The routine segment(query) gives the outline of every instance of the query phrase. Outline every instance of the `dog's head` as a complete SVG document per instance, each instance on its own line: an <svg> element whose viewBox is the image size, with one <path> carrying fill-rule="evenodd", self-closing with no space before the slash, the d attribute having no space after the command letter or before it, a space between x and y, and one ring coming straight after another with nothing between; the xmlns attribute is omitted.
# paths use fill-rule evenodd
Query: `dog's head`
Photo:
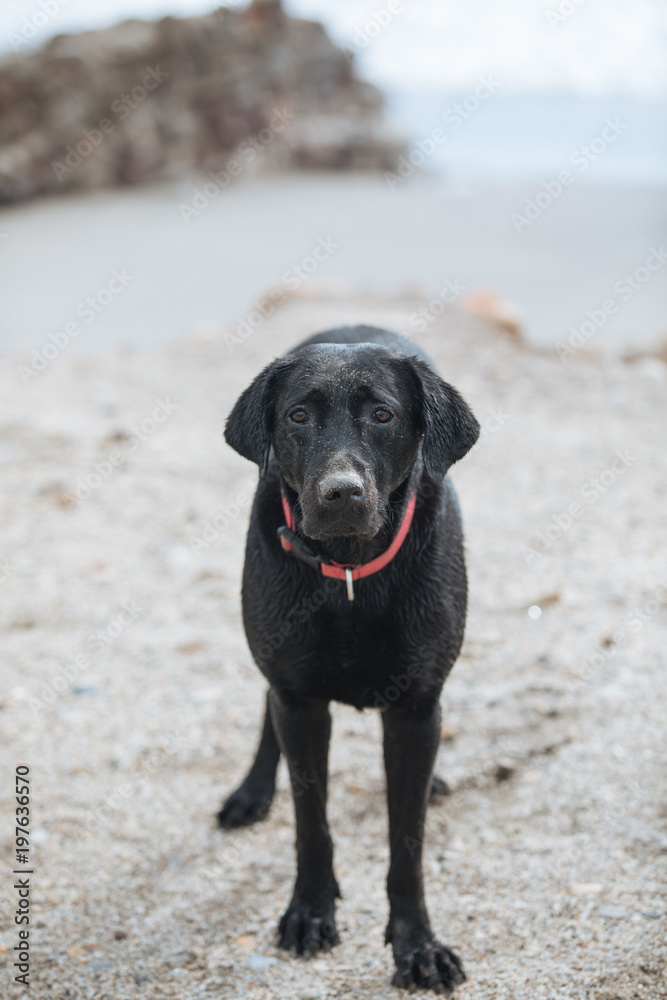
<svg viewBox="0 0 667 1000"><path fill-rule="evenodd" d="M386 520L390 495L406 478L417 457L421 442L424 469L433 480L441 480L449 467L468 452L477 439L480 426L462 397L423 361L398 354L376 344L325 344L310 345L270 364L241 395L227 421L225 436L227 443L246 458L258 464L262 473L266 470L271 446L287 484L298 494L304 532L308 537L321 540L344 536L374 537Z"/></svg>

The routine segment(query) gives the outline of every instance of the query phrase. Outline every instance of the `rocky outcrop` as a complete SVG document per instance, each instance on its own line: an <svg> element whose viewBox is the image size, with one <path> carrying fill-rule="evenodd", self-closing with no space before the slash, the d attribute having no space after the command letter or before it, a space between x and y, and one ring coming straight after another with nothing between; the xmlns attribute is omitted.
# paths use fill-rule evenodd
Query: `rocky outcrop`
<svg viewBox="0 0 667 1000"><path fill-rule="evenodd" d="M379 91L356 77L348 57L334 46L319 23L289 18L275 0L257 0L242 11L224 7L204 17L181 19L168 17L156 22L130 20L109 29L55 37L40 51L12 56L0 65L0 201L11 201L49 192L139 183L153 179L176 177L194 168L237 175L259 161L282 167L392 169L401 148L383 124Z"/></svg>

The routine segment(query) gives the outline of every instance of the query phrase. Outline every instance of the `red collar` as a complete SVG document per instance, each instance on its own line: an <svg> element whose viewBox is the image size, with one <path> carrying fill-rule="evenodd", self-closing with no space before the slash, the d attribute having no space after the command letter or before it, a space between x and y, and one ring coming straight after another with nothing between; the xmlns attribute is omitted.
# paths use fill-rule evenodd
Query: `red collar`
<svg viewBox="0 0 667 1000"><path fill-rule="evenodd" d="M365 564L342 564L325 558L311 550L304 541L296 533L295 519L284 490L281 485L282 503L286 524L277 530L283 550L306 562L319 570L324 576L347 581L347 594L350 601L354 599L353 581L372 575L382 569L391 562L400 549L410 529L416 504L416 491L412 493L407 503L397 532L391 544L382 554Z"/></svg>

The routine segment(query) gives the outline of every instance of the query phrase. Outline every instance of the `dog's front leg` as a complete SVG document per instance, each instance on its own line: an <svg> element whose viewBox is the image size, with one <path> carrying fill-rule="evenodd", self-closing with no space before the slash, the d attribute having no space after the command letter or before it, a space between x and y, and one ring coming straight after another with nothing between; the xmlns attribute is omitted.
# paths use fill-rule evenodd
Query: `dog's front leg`
<svg viewBox="0 0 667 1000"><path fill-rule="evenodd" d="M390 911L385 940L392 943L396 967L393 985L407 988L416 986L441 991L451 988L465 979L461 963L455 954L436 940L431 930L424 898L422 871L423 834L427 800L440 734L440 712L438 702L421 711L411 706L393 706L382 712L384 731L384 752L387 781L391 857L387 883Z"/></svg>
<svg viewBox="0 0 667 1000"><path fill-rule="evenodd" d="M333 846L326 815L328 751L331 725L328 704L320 701L294 702L284 699L272 688L270 702L273 722L280 746L289 767L296 819L297 878L291 903L280 922L278 930L278 945L301 954L310 954L339 943L335 922L335 900L340 894L333 870Z"/></svg>

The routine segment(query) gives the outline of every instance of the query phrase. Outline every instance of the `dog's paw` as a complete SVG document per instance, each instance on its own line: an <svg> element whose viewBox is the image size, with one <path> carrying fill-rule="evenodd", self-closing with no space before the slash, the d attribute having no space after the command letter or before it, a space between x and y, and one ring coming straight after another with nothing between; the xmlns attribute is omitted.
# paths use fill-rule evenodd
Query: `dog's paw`
<svg viewBox="0 0 667 1000"><path fill-rule="evenodd" d="M432 776L429 794L429 804L437 804L442 798L451 794L451 789L447 782L436 774Z"/></svg>
<svg viewBox="0 0 667 1000"><path fill-rule="evenodd" d="M264 819L267 815L273 798L274 791L273 787L253 788L243 785L230 795L217 815L218 825L223 828L236 828L252 824Z"/></svg>
<svg viewBox="0 0 667 1000"><path fill-rule="evenodd" d="M339 943L339 939L335 923L335 910L333 901L323 906L315 906L293 900L279 922L277 945L298 955L307 956L312 955L322 950L328 950Z"/></svg>
<svg viewBox="0 0 667 1000"><path fill-rule="evenodd" d="M419 939L408 939L401 941L392 941L396 966L396 970L391 984L401 988L412 989L419 988L432 990L437 993L448 993L467 979L461 962L455 953L429 935L425 935Z"/></svg>

